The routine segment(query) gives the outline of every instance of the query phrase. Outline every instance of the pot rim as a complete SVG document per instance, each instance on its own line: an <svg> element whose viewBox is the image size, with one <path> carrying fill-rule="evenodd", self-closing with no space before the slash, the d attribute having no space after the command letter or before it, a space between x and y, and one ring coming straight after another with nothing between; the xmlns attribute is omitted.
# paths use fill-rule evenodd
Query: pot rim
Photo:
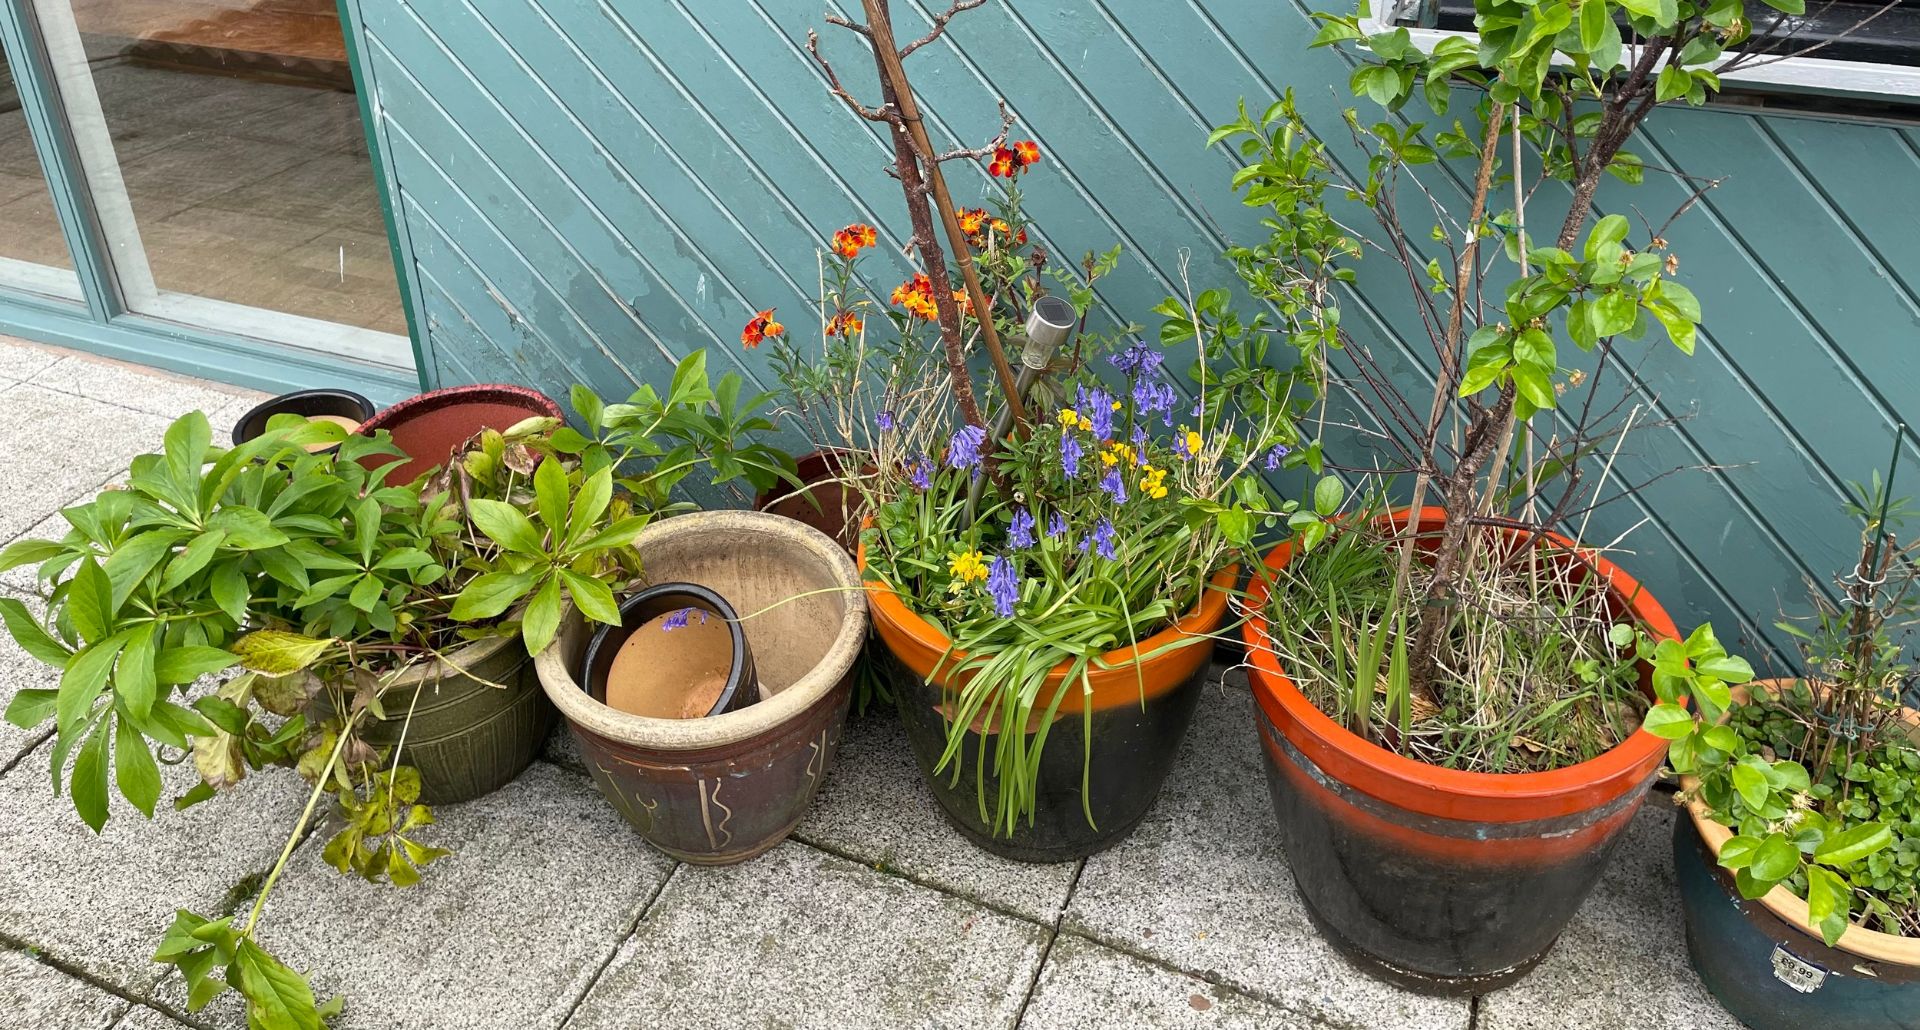
<svg viewBox="0 0 1920 1030"><path fill-rule="evenodd" d="M1650 774L1664 756L1667 742L1641 729L1597 757L1557 769L1522 773L1498 773L1449 769L1391 752L1352 733L1314 705L1284 672L1275 653L1264 644L1269 622L1265 614L1266 584L1257 578L1249 584L1253 608L1242 627L1252 669L1248 678L1258 700L1278 706L1301 728L1343 758L1371 772L1384 783L1377 785L1349 784L1377 796L1382 785L1394 796L1387 799L1414 810L1460 818L1456 813L1429 811L1433 801L1451 794L1480 804L1472 818L1492 822L1520 822L1538 818L1538 813L1485 811L1485 805L1545 800L1592 792L1608 781L1641 782L1643 766ZM1587 551L1560 534L1548 532L1547 538L1575 553L1608 581L1610 587L1656 638L1679 638L1678 631L1662 606L1633 577L1601 555ZM1265 563L1276 570L1291 559L1293 542L1287 540L1270 551ZM1426 506L1418 514L1421 527L1444 524L1447 512L1438 506ZM1403 525L1408 509L1399 509L1381 518Z"/></svg>
<svg viewBox="0 0 1920 1030"><path fill-rule="evenodd" d="M1873 960L1908 966L1920 966L1920 938L1888 934L1851 922L1832 947ZM1715 862L1713 870L1718 880L1718 859L1723 845L1734 836L1732 829L1714 820L1697 792L1700 785L1699 777L1688 775L1681 778L1682 789L1692 794L1685 806L1688 815ZM1766 908L1797 931L1824 943L1817 931L1813 930L1808 903L1781 883L1757 900ZM1764 685L1796 683L1797 678L1786 677L1754 681ZM1737 700L1744 701L1749 696L1745 685L1733 689Z"/></svg>
<svg viewBox="0 0 1920 1030"><path fill-rule="evenodd" d="M866 642L867 603L850 557L829 536L796 521L756 511L695 511L655 522L644 529L635 544L641 550L688 534L739 531L797 548L819 563L840 585L848 608L835 636L818 663L801 678L771 696L734 711L698 719L656 719L621 712L591 698L573 676L561 652L562 640L557 638L533 660L544 692L571 724L604 738L645 748L687 752L744 741L796 718L832 691L849 670Z"/></svg>
<svg viewBox="0 0 1920 1030"><path fill-rule="evenodd" d="M613 647L614 655L609 657L609 670L601 689L603 695L611 689L611 667L619 651L641 626L625 631L617 641L613 639L614 630L622 630L633 609L664 598L690 598L697 604L680 607L701 609L703 621L709 612L727 623L730 665L722 691L701 718L710 718L731 710L744 690L758 694L758 677L753 672L750 649L736 612L725 598L702 584L683 581L671 581L640 588L617 605L623 625L597 624L580 661L582 687L591 695L592 667L600 647Z"/></svg>
<svg viewBox="0 0 1920 1030"><path fill-rule="evenodd" d="M447 400L482 401L489 397L499 397L504 404L531 404L539 407L547 417L564 418L564 414L557 402L536 390L515 384L466 384L442 388L414 395L375 412L356 432L362 435L371 435L378 430L391 428L423 410L432 410Z"/></svg>
<svg viewBox="0 0 1920 1030"><path fill-rule="evenodd" d="M1142 655L1153 656L1153 652L1189 637L1212 637L1207 627L1218 626L1225 616L1229 595L1237 584L1239 567L1236 563L1214 573L1192 609L1164 629L1135 644L1103 653L1096 661L1107 665L1106 669L1090 663L1086 672L1090 681L1128 673L1126 668L1137 663ZM895 590L879 580L863 580L873 618L886 621L908 635L915 644L946 656L940 664L954 668L967 659L966 651L950 650L951 639L926 619L909 608ZM1064 659L1050 670L1046 681L1051 685L1063 681L1073 662ZM856 555L861 569L866 569L864 533ZM873 523L869 517L862 530ZM1169 651L1168 657L1181 652Z"/></svg>
<svg viewBox="0 0 1920 1030"><path fill-rule="evenodd" d="M294 401L315 398L339 399L353 404L366 414L359 421L363 424L380 411L368 398L357 392L340 388L314 388L289 392L268 398L251 408L236 420L230 436L237 441L242 437L247 426L259 417L263 433L267 419L280 412L272 410Z"/></svg>

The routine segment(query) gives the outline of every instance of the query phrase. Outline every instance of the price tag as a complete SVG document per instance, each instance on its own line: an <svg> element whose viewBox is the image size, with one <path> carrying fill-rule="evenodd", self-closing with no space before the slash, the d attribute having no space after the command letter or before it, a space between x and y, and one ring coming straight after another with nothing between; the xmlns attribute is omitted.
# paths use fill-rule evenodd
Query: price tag
<svg viewBox="0 0 1920 1030"><path fill-rule="evenodd" d="M1776 946L1771 955L1774 977L1799 993L1811 993L1821 987L1827 975L1826 970L1791 953L1782 946Z"/></svg>

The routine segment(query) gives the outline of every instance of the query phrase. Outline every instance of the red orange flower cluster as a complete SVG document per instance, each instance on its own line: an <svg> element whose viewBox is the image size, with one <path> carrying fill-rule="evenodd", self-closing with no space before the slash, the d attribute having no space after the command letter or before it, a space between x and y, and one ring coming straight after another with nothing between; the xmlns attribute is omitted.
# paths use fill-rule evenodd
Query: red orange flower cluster
<svg viewBox="0 0 1920 1030"><path fill-rule="evenodd" d="M855 257L862 250L875 245L877 241L877 233L873 226L862 223L856 223L847 226L834 234L832 238L832 249L841 256L850 259Z"/></svg>
<svg viewBox="0 0 1920 1030"><path fill-rule="evenodd" d="M778 337L784 334L785 328L783 324L773 319L774 309L766 309L756 313L743 329L741 336L742 345L750 349L756 348L763 340Z"/></svg>
<svg viewBox="0 0 1920 1030"><path fill-rule="evenodd" d="M917 273L910 279L897 286L890 297L892 303L904 308L912 315L930 322L937 318L937 309L929 277L923 273Z"/></svg>
<svg viewBox="0 0 1920 1030"><path fill-rule="evenodd" d="M1026 230L1022 229L1016 231L1004 220L990 216L984 208L960 209L957 215L958 221L971 246L977 249L984 249L988 244L992 235L996 235L1017 245L1024 245L1027 240Z"/></svg>
<svg viewBox="0 0 1920 1030"><path fill-rule="evenodd" d="M864 324L862 318L855 312L851 310L843 310L828 320L825 327L825 334L830 337L835 336L852 337L861 332Z"/></svg>
<svg viewBox="0 0 1920 1030"><path fill-rule="evenodd" d="M1037 144L1032 141L1019 141L1012 144L1011 148L1003 146L996 147L994 155L988 166L989 175L1011 179L1016 177L1040 160L1040 153Z"/></svg>

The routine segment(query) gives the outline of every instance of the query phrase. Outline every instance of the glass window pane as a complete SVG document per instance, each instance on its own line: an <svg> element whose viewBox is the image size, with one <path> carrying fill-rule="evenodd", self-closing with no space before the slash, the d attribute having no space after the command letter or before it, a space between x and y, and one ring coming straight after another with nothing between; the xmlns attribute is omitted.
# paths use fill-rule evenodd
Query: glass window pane
<svg viewBox="0 0 1920 1030"><path fill-rule="evenodd" d="M71 65L84 58L85 72L68 67L61 78L84 74L103 119L151 285L116 241L116 267L133 310L187 311L167 295L183 294L389 333L405 334L406 328L335 0L37 0L45 24L48 6L66 6L81 52L55 56Z"/></svg>
<svg viewBox="0 0 1920 1030"><path fill-rule="evenodd" d="M0 286L75 298L80 294L70 255L32 140L22 103L7 56L0 52Z"/></svg>

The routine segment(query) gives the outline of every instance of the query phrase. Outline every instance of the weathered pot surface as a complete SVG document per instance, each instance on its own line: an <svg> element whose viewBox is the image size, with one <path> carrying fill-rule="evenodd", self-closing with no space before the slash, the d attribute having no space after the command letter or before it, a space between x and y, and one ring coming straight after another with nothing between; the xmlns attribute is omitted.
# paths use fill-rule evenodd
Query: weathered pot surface
<svg viewBox="0 0 1920 1030"><path fill-rule="evenodd" d="M1726 1009L1754 1030L1795 1030L1814 1026L1827 1030L1920 1030L1920 938L1897 936L1851 924L1831 947L1809 925L1808 903L1783 885L1752 901L1740 897L1732 874L1718 866L1718 854L1734 831L1712 819L1705 803L1695 796L1686 805L1687 818L1675 820L1674 849L1690 958L1702 981ZM1682 786L1691 791L1699 786L1696 778L1683 777ZM1920 722L1920 713L1909 712L1909 722ZM1736 696L1745 700L1745 688L1735 688Z"/></svg>
<svg viewBox="0 0 1920 1030"><path fill-rule="evenodd" d="M1429 994L1478 994L1520 979L1545 955L1597 881L1665 757L1664 742L1642 730L1594 759L1546 772L1499 774L1447 769L1395 754L1360 738L1319 710L1288 678L1267 640L1266 584L1256 578L1252 588L1255 613L1244 626L1259 733L1281 836L1299 893L1321 931L1354 962L1378 977ZM1607 581L1621 618L1631 616L1657 638L1678 635L1664 609L1623 570L1555 535L1549 538ZM1444 525L1444 511L1427 507L1419 516L1423 533ZM1284 544L1269 555L1268 566L1282 568L1292 555Z"/></svg>
<svg viewBox="0 0 1920 1030"><path fill-rule="evenodd" d="M1235 567L1216 574L1192 611L1157 635L1102 656L1108 668L1088 668L1088 694L1071 687L1063 696L1041 755L1035 811L1009 832L998 832L979 808L980 787L971 764L981 752L981 733L969 731L958 766L935 772L947 744L946 684L934 681L936 669L957 663L962 656L948 656L949 639L882 584L869 583L875 629L887 647L881 665L890 679L921 774L950 822L977 846L1001 857L1030 862L1064 862L1103 851L1126 837L1152 808L1188 729L1209 670L1213 646L1210 640L1164 651L1171 643L1216 632L1228 616L1227 594L1239 571ZM1064 662L1052 671L1042 693L1062 685L1071 665ZM997 777L991 769L983 771L987 797L997 795ZM1085 729L1090 708L1091 735Z"/></svg>
<svg viewBox="0 0 1920 1030"><path fill-rule="evenodd" d="M406 484L447 461L451 453L476 433L488 428L503 430L527 418L539 416L564 417L557 403L528 387L504 384L479 384L450 387L417 395L382 410L363 423L357 432L368 436L383 428L391 433L394 445L412 459L394 469L386 477L387 484ZM363 461L372 469L396 460L390 457L369 457Z"/></svg>
<svg viewBox="0 0 1920 1030"><path fill-rule="evenodd" d="M591 627L575 613L563 627L558 640L534 660L542 685L578 739L586 766L601 792L652 845L673 856L699 865L739 862L773 846L796 826L833 762L848 707L851 669L865 638L868 611L851 559L830 537L791 520L758 512L713 511L671 517L648 527L636 542L650 580L699 583L728 599L741 618L763 690L760 702L700 720L647 718L615 710L588 695L578 678Z"/></svg>

